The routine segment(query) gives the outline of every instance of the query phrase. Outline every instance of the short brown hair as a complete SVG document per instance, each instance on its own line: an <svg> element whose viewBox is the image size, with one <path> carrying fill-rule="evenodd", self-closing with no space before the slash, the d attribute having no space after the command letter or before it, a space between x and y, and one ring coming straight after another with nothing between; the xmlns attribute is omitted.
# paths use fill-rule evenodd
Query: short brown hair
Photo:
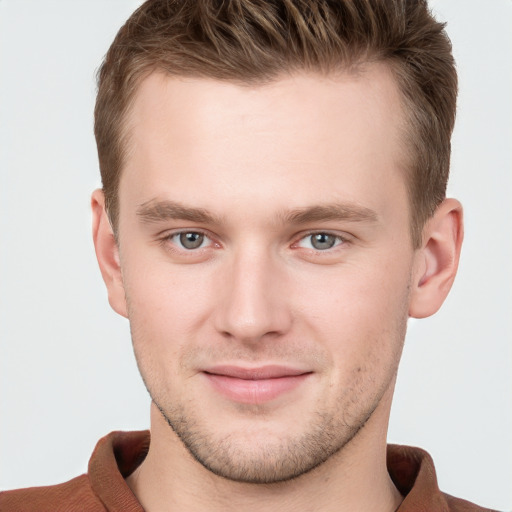
<svg viewBox="0 0 512 512"><path fill-rule="evenodd" d="M260 84L274 80L284 73L299 70L327 73L367 62L387 62L393 72L402 95L408 130L405 141L410 158L406 177L412 215L411 228L413 244L419 246L423 226L445 196L449 170L450 140L455 118L457 79L450 43L442 23L437 22L430 13L426 0L149 0L135 11L118 33L98 71L98 92L95 113L95 133L107 212L115 230L118 222L118 186L127 144L126 117L138 85L152 72L158 70L176 76L205 77L245 84Z"/></svg>

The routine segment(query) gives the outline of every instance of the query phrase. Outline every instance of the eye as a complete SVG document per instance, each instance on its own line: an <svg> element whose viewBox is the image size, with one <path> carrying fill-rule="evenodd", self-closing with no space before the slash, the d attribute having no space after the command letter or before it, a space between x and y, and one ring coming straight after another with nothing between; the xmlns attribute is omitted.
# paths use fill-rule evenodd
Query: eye
<svg viewBox="0 0 512 512"><path fill-rule="evenodd" d="M330 249L340 244L344 241L341 236L328 233L320 232L316 232L308 235L300 240L297 245L300 247L322 251Z"/></svg>
<svg viewBox="0 0 512 512"><path fill-rule="evenodd" d="M173 234L170 238L172 242L182 248L188 250L192 250L202 248L210 242L209 238L204 234L200 232L195 232L192 231L188 232L182 232Z"/></svg>

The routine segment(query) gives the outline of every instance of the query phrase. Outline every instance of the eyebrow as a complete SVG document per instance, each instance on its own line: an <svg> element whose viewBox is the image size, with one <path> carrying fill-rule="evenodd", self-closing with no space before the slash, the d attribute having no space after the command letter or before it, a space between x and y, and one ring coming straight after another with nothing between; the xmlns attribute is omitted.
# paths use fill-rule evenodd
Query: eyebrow
<svg viewBox="0 0 512 512"><path fill-rule="evenodd" d="M291 224L305 224L310 222L327 221L341 221L361 222L374 223L378 221L378 216L376 212L368 208L350 203L333 203L331 204L314 206L310 207L298 208L285 213L283 216L284 221Z"/></svg>
<svg viewBox="0 0 512 512"><path fill-rule="evenodd" d="M166 200L161 201L155 200L151 200L137 207L137 215L143 222L150 223L160 222L168 220L184 220L197 223L213 224L219 222L219 219L214 216L204 209L199 208L189 207L177 202Z"/></svg>
<svg viewBox="0 0 512 512"><path fill-rule="evenodd" d="M318 205L293 209L278 215L278 219L285 224L306 224L311 222L328 221L345 221L374 223L378 221L378 215L371 209L350 203L333 203L324 205ZM157 200L153 199L144 203L137 208L137 216L145 223L155 223L170 220L184 220L196 223L211 224L220 224L222 220L204 209L186 206L178 202L167 200Z"/></svg>

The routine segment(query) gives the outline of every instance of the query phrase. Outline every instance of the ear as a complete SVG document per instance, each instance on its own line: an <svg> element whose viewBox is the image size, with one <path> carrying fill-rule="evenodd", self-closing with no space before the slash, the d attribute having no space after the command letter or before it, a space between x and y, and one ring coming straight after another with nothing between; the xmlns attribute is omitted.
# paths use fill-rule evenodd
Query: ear
<svg viewBox="0 0 512 512"><path fill-rule="evenodd" d="M454 199L446 199L439 206L433 216L426 224L423 231L423 239L421 248L417 252L413 277L411 298L409 310L409 316L416 318L423 318L432 315L440 308L451 288L457 271L463 237L463 215L461 203Z"/></svg>
<svg viewBox="0 0 512 512"><path fill-rule="evenodd" d="M91 200L92 215L93 219L92 225L93 237L96 255L98 261L102 276L107 288L109 302L114 311L123 316L127 317L126 301L120 263L119 248L116 240L107 214L105 208L105 202L103 190L99 189L93 192Z"/></svg>

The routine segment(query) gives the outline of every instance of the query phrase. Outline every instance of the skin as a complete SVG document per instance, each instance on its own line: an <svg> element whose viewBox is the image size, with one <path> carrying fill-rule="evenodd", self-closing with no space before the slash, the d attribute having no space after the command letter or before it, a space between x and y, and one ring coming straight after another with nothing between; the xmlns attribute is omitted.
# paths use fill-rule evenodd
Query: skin
<svg viewBox="0 0 512 512"><path fill-rule="evenodd" d="M295 510L361 510L394 511L402 499L389 477L385 465L387 424L395 379L409 316L422 317L433 314L441 305L454 280L462 238L462 209L456 200L446 200L425 227L422 246L414 250L410 237L410 215L403 170L407 162L401 139L403 116L399 93L389 69L375 63L360 73L322 77L301 72L262 86L243 86L203 79L179 79L153 73L140 85L128 121L130 148L119 189L120 217L116 242L106 214L101 190L93 193L93 232L98 259L113 309L130 320L134 348L141 374L152 397L151 426L152 441L148 456L127 482L146 510ZM269 397L264 380L254 376L250 393L239 396L218 391L219 366L251 371L276 366L302 374L285 390ZM184 248L187 234L199 247Z"/></svg>

